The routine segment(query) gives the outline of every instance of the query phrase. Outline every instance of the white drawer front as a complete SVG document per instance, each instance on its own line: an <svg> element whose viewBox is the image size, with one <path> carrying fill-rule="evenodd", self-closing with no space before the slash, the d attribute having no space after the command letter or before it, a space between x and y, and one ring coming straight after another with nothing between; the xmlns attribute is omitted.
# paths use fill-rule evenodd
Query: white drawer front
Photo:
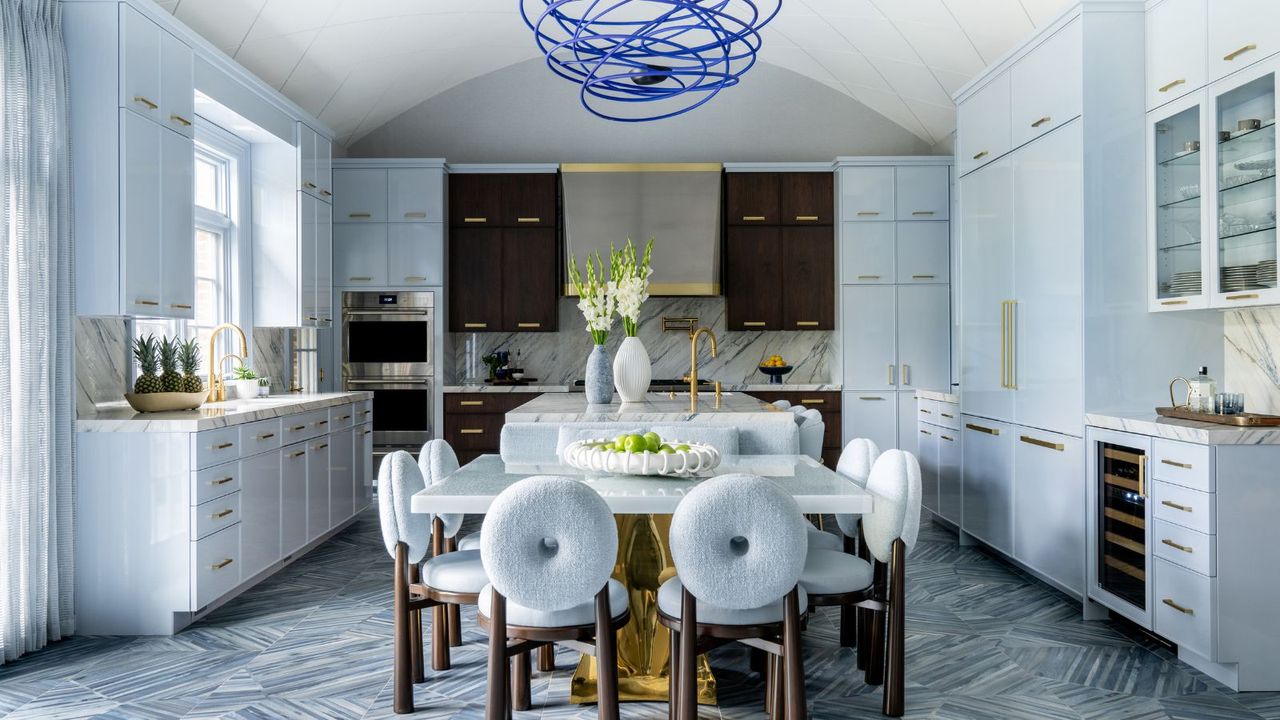
<svg viewBox="0 0 1280 720"><path fill-rule="evenodd" d="M1214 616L1213 600L1215 580L1157 558L1154 562L1155 578L1154 630L1158 634L1205 657L1214 658L1213 634Z"/></svg>
<svg viewBox="0 0 1280 720"><path fill-rule="evenodd" d="M1188 528L1206 534L1215 534L1215 494L1204 492L1158 480L1153 483L1154 516L1158 519Z"/></svg>
<svg viewBox="0 0 1280 720"><path fill-rule="evenodd" d="M959 406L953 403L937 402L937 424L944 427L959 431L961 427Z"/></svg>
<svg viewBox="0 0 1280 720"><path fill-rule="evenodd" d="M241 425L239 437L242 451L240 456L244 457L279 448L282 442L281 420L277 418Z"/></svg>
<svg viewBox="0 0 1280 720"><path fill-rule="evenodd" d="M328 427L328 432L332 432L345 429L352 427L355 421L355 411L353 405L341 405L329 408L328 415L329 424Z"/></svg>
<svg viewBox="0 0 1280 720"><path fill-rule="evenodd" d="M191 527L193 539L200 539L239 522L241 518L241 493L237 491L191 508Z"/></svg>
<svg viewBox="0 0 1280 720"><path fill-rule="evenodd" d="M357 424L370 422L372 415L372 400L364 400L355 403L353 407L355 418L355 423Z"/></svg>
<svg viewBox="0 0 1280 720"><path fill-rule="evenodd" d="M240 581L240 525L236 524L191 544L191 610L198 610L233 589Z"/></svg>
<svg viewBox="0 0 1280 720"><path fill-rule="evenodd" d="M929 399L917 398L917 412L919 421L932 424L939 424L939 411L937 402Z"/></svg>
<svg viewBox="0 0 1280 720"><path fill-rule="evenodd" d="M1216 576L1216 556L1215 537L1156 519L1153 528L1153 540L1155 555L1206 576Z"/></svg>
<svg viewBox="0 0 1280 720"><path fill-rule="evenodd" d="M192 435L192 455L195 460L196 468L199 469L240 458L239 427L232 426L218 429L199 432Z"/></svg>
<svg viewBox="0 0 1280 720"><path fill-rule="evenodd" d="M1159 439L1153 440L1153 458L1151 473L1153 478L1208 492L1214 492L1213 475L1211 465L1211 450L1209 446Z"/></svg>
<svg viewBox="0 0 1280 720"><path fill-rule="evenodd" d="M281 443L285 445L311 438L327 433L329 421L327 408L288 416L281 418L283 438Z"/></svg>
<svg viewBox="0 0 1280 720"><path fill-rule="evenodd" d="M191 474L192 485L190 499L192 505L198 505L220 496L240 490L240 476L238 462L230 462L225 464L206 468Z"/></svg>

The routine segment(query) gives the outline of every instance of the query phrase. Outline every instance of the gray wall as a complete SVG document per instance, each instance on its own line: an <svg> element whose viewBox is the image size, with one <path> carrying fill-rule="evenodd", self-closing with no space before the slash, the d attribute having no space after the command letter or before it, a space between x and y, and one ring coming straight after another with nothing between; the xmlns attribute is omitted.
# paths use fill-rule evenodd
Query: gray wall
<svg viewBox="0 0 1280 720"><path fill-rule="evenodd" d="M714 100L687 115L656 122L620 123L598 119L581 108L575 85L551 74L542 59L534 59L476 78L428 99L351 144L346 153L351 157L443 157L452 162L640 162L829 161L840 155L914 155L930 153L931 145L842 93L792 71L761 63L751 70L739 86L721 92Z"/></svg>

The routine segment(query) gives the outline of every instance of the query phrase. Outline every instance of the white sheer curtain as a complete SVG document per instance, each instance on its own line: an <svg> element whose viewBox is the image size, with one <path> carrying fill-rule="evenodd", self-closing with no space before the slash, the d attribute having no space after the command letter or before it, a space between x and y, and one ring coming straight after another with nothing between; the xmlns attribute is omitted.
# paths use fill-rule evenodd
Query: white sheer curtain
<svg viewBox="0 0 1280 720"><path fill-rule="evenodd" d="M73 632L73 400L70 208L65 55L58 0L0 0L0 229L3 251L0 255L0 664Z"/></svg>

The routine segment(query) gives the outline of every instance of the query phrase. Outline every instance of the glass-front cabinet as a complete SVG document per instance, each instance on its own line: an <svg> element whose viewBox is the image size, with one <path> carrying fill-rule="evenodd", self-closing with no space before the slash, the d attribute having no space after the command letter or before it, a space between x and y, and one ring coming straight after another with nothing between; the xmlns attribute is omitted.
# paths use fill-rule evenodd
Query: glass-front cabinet
<svg viewBox="0 0 1280 720"><path fill-rule="evenodd" d="M1201 143L1204 110L1199 94L1193 94L1159 110L1161 114L1151 125L1148 139L1149 157L1153 158L1153 174L1148 185L1153 198L1149 221L1154 256L1149 279L1153 292L1152 310L1205 308L1208 303L1202 274L1208 255L1205 239L1207 222L1202 193L1206 172Z"/></svg>

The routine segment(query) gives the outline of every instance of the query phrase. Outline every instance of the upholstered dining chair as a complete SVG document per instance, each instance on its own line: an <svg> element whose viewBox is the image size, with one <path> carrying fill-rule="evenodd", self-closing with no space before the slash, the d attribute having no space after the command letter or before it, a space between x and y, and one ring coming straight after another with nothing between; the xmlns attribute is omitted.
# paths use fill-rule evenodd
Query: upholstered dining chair
<svg viewBox="0 0 1280 720"><path fill-rule="evenodd" d="M442 439L433 439L424 444L419 453L418 464L427 486L437 485L461 467L456 454L448 442ZM443 514L435 516L432 528L432 556L460 550L479 550L480 540L478 531L458 539L457 535L464 520L464 514ZM454 603L443 607L433 608L433 632L442 627L448 627L448 646L455 647L461 646L461 624L459 606ZM433 668L439 670L448 669L449 659L447 652L443 655L433 654ZM447 617L447 626L438 621L442 615Z"/></svg>
<svg viewBox="0 0 1280 720"><path fill-rule="evenodd" d="M786 410L790 408L792 404L790 401L780 399L772 402L771 404L779 409Z"/></svg>
<svg viewBox="0 0 1280 720"><path fill-rule="evenodd" d="M447 605L474 604L487 581L479 551L462 551L437 554L423 562L433 542L432 526L444 522L427 514L411 512L411 496L427 487L422 472L409 452L397 451L385 457L380 465L378 485L380 522L385 546L395 560L393 588L394 645L393 708L396 713L413 713L413 683L425 681L423 657L421 611L432 607L435 613L432 636L433 666L437 669L449 668L449 645L444 612Z"/></svg>
<svg viewBox="0 0 1280 720"><path fill-rule="evenodd" d="M837 463L836 472L864 488L873 466L881 451L873 440L856 437L845 446ZM865 649L869 641L868 633L872 616L869 610L847 606L840 606L840 643L842 647L861 647L857 659L859 669L866 670L869 656ZM868 561L871 557L861 539L860 514L836 514L836 520L843 538L843 550Z"/></svg>
<svg viewBox="0 0 1280 720"><path fill-rule="evenodd" d="M564 644L596 656L598 671L598 716L604 720L619 719L616 634L630 619L627 588L611 577L616 560L618 541L613 513L598 493L583 483L568 477L534 476L513 484L496 497L485 516L480 553L490 580L479 597L479 624L490 633L486 720L507 720L512 709L529 709L531 651L552 644Z"/></svg>
<svg viewBox="0 0 1280 720"><path fill-rule="evenodd" d="M690 491L676 508L670 530L670 546L677 574L660 585L658 596L659 621L671 631L670 703L672 720L697 720L697 655L736 640L769 653L768 690L771 714L778 720L802 720L807 714L801 640L801 619L809 609L805 592L798 582L808 553L804 522L796 502L770 480L752 475L728 475L705 481Z"/></svg>
<svg viewBox="0 0 1280 720"><path fill-rule="evenodd" d="M822 551L809 554L800 581L814 606L854 606L871 610L873 615L865 642L859 642L859 656L868 655L865 680L869 684L884 684L883 714L899 718L904 712L905 632L905 561L918 536L921 507L921 480L918 462L912 454L899 450L888 450L875 461L865 487L874 497L873 512L862 516L863 537L872 562L842 552Z"/></svg>

